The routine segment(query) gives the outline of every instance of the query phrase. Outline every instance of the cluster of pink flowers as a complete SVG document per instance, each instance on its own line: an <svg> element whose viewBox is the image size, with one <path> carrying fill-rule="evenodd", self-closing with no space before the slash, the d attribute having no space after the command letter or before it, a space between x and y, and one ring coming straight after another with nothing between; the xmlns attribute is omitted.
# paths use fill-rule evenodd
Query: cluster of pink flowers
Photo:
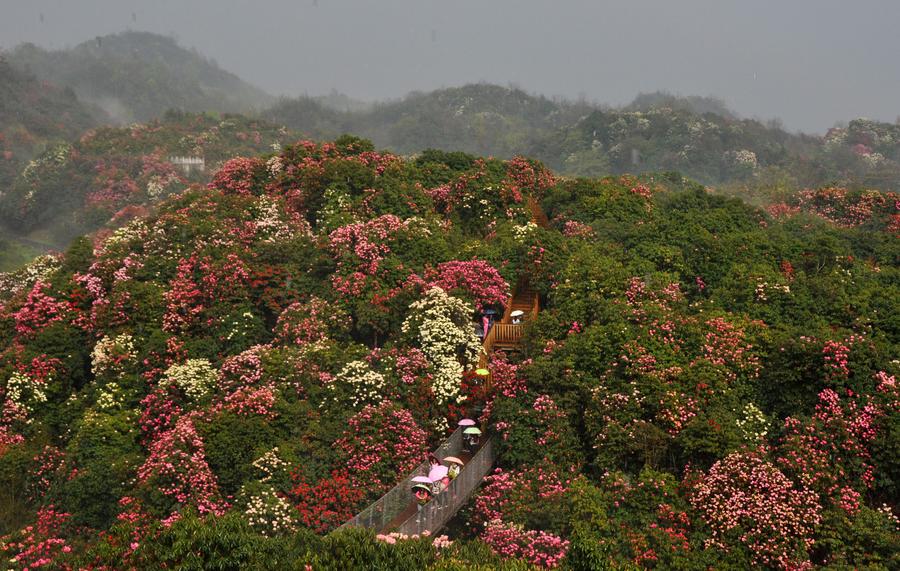
<svg viewBox="0 0 900 571"><path fill-rule="evenodd" d="M537 530L525 530L519 526L498 520L494 520L487 523L481 535L481 539L491 547L496 553L505 558L513 558L522 559L536 566L547 569L553 568L559 565L567 554L570 547L570 542L554 534Z"/></svg>
<svg viewBox="0 0 900 571"><path fill-rule="evenodd" d="M224 408L237 414L245 416L258 415L273 420L277 415L274 409L277 400L278 392L274 384L269 384L258 387L240 387L224 398Z"/></svg>
<svg viewBox="0 0 900 571"><path fill-rule="evenodd" d="M801 212L801 208L798 206L793 206L783 202L773 203L765 208L766 212L772 217L776 219L781 219L793 217Z"/></svg>
<svg viewBox="0 0 900 571"><path fill-rule="evenodd" d="M496 394L508 398L516 398L517 396L528 392L526 382L519 373L519 366L509 362L498 355L493 355L489 366L493 381L493 389Z"/></svg>
<svg viewBox="0 0 900 571"><path fill-rule="evenodd" d="M368 221L346 225L335 230L329 236L329 247L338 262L337 272L332 275L332 285L335 290L347 296L359 295L366 286L369 278L376 275L384 258L391 253L392 242L398 239L401 234L410 230L412 219L404 221L393 215L385 215Z"/></svg>
<svg viewBox="0 0 900 571"><path fill-rule="evenodd" d="M216 174L209 184L209 188L218 189L224 192L246 195L254 194L254 180L258 173L264 169L265 163L259 158L236 157L228 160Z"/></svg>
<svg viewBox="0 0 900 571"><path fill-rule="evenodd" d="M241 388L258 386L263 376L262 365L262 358L268 347L263 345L256 345L239 354L228 357L223 363L219 370L218 384L221 391L228 392Z"/></svg>
<svg viewBox="0 0 900 571"><path fill-rule="evenodd" d="M472 296L477 311L489 306L499 306L507 302L510 292L509 285L492 265L485 261L475 259L468 261L451 261L438 264L437 268L426 272L425 278L428 282L426 289L433 287L439 287L450 294L457 289L463 290Z"/></svg>
<svg viewBox="0 0 900 571"><path fill-rule="evenodd" d="M119 500L118 504L122 511L116 516L117 524L130 528L130 542L125 552L126 557L132 553L140 546L140 542L146 537L149 530L156 521L144 508L140 501L130 496L125 496Z"/></svg>
<svg viewBox="0 0 900 571"><path fill-rule="evenodd" d="M699 408L697 399L691 396L675 391L668 391L663 399L659 401L660 409L657 416L662 423L668 425L666 431L673 436L677 436L697 414Z"/></svg>
<svg viewBox="0 0 900 571"><path fill-rule="evenodd" d="M478 183L487 176L486 163L481 159L476 159L474 166L474 172L466 173L461 174L455 179L447 183L431 189L425 189L424 192L434 201L436 208L443 211L448 214L463 203L472 189Z"/></svg>
<svg viewBox="0 0 900 571"><path fill-rule="evenodd" d="M344 328L349 324L349 317L333 305L320 298L314 296L305 302L296 302L285 308L279 316L274 332L278 342L301 346L315 343L327 339L330 332Z"/></svg>
<svg viewBox="0 0 900 571"><path fill-rule="evenodd" d="M394 367L402 382L407 385L413 385L420 379L430 380L431 376L429 372L430 365L425 354L418 348L413 347L403 350L394 348L387 353L381 356L381 358L394 358Z"/></svg>
<svg viewBox="0 0 900 571"><path fill-rule="evenodd" d="M653 193L650 187L644 184L639 183L629 189L632 194L639 196L645 200L651 200Z"/></svg>
<svg viewBox="0 0 900 571"><path fill-rule="evenodd" d="M88 193L85 200L88 207L111 207L116 208L140 193L139 187L126 170L121 169L114 165L108 165L102 161L96 165L96 176L94 182L94 190Z"/></svg>
<svg viewBox="0 0 900 571"><path fill-rule="evenodd" d="M503 183L503 189L509 199L515 202L523 202L523 191L535 197L541 197L545 191L555 184L556 180L551 171L545 168L540 164L517 155L506 163L506 177Z"/></svg>
<svg viewBox="0 0 900 571"><path fill-rule="evenodd" d="M63 537L63 529L68 523L71 514L58 511L52 506L38 509L37 516L37 521L12 535L3 538L4 550L11 556L9 562L14 564L25 570L46 567L65 569L69 566L62 565L59 561L62 555L71 552L71 548Z"/></svg>
<svg viewBox="0 0 900 571"><path fill-rule="evenodd" d="M367 405L347 421L348 427L334 445L346 458L346 466L353 480L369 490L385 490L418 465L426 455L427 433L419 427L410 412L395 405L388 400L378 405Z"/></svg>
<svg viewBox="0 0 900 571"><path fill-rule="evenodd" d="M145 441L151 442L155 440L163 433L172 429L183 410L176 401L178 397L178 388L173 384L165 384L155 388L141 400L142 411L139 423Z"/></svg>
<svg viewBox="0 0 900 571"><path fill-rule="evenodd" d="M900 388L894 375L890 375L884 371L880 371L875 374L875 379L877 382L876 389L877 397L883 401L881 408L886 413L893 413L900 412Z"/></svg>
<svg viewBox="0 0 900 571"><path fill-rule="evenodd" d="M387 214L365 222L354 223L343 226L330 233L329 238L329 247L337 258L343 258L348 252L352 252L356 259L352 269L372 276L378 269L380 262L390 253L391 249L388 243L396 233L406 229L407 225L403 220L394 215ZM346 269L345 263L339 262L339 270Z"/></svg>
<svg viewBox="0 0 900 571"><path fill-rule="evenodd" d="M44 292L51 286L47 283L39 280L35 283L21 307L13 315L16 333L23 336L31 336L53 323L66 319L72 308L71 302L56 299Z"/></svg>
<svg viewBox="0 0 900 571"><path fill-rule="evenodd" d="M179 259L176 278L170 283L170 288L165 294L167 309L163 319L163 329L172 332L177 332L187 329L204 310L203 302L205 295L200 286L194 278L197 261L194 257Z"/></svg>
<svg viewBox="0 0 900 571"><path fill-rule="evenodd" d="M191 419L187 416L182 416L176 420L173 428L159 435L149 446L149 456L138 470L138 482L151 485L183 506L192 505L201 513L212 513L221 515L229 506L220 496L216 479L205 459L204 443L197 432Z"/></svg>
<svg viewBox="0 0 900 571"><path fill-rule="evenodd" d="M29 479L27 491L28 496L31 501L37 502L50 490L59 471L62 467L65 460L65 453L57 448L52 446L47 445L41 452L32 459L33 467Z"/></svg>
<svg viewBox="0 0 900 571"><path fill-rule="evenodd" d="M586 238L594 236L594 232L591 226L574 220L568 220L564 223L562 232L565 237L579 237Z"/></svg>
<svg viewBox="0 0 900 571"><path fill-rule="evenodd" d="M665 310L669 310L672 304L680 301L684 299L684 295L681 291L679 283L673 282L658 290L651 289L645 281L638 277L632 277L629 281L625 293L626 303L630 306L634 308L633 312L635 316L640 316L644 314L640 307L645 304Z"/></svg>
<svg viewBox="0 0 900 571"><path fill-rule="evenodd" d="M778 451L779 464L807 487L821 494L823 500L846 505L847 490L857 488L864 490L874 483L874 467L871 463L869 445L877 436L877 422L883 411L874 403L862 401L850 393L843 400L833 389L825 389L820 393L814 416L805 423L789 416L784 422L785 437Z"/></svg>
<svg viewBox="0 0 900 571"><path fill-rule="evenodd" d="M811 212L841 227L855 227L866 223L874 219L883 218L889 221L891 217L900 213L900 195L893 192L868 191L857 193L849 193L845 188L829 187L815 190L809 189L800 191L797 196L799 202L795 209ZM794 209L790 209L787 213L792 214Z"/></svg>
<svg viewBox="0 0 900 571"><path fill-rule="evenodd" d="M758 376L760 370L759 357L752 352L753 346L745 340L745 330L720 317L705 321L708 330L705 334L705 342L703 346L704 358L714 365L727 367L729 379L734 379L737 370L744 371L749 377L754 378Z"/></svg>
<svg viewBox="0 0 900 571"><path fill-rule="evenodd" d="M499 468L484 478L482 490L476 496L473 513L473 521L479 524L485 524L494 520L514 520L536 506L560 499L568 489L569 481L565 480L557 471L547 469L539 465L515 471L505 471Z"/></svg>
<svg viewBox="0 0 900 571"><path fill-rule="evenodd" d="M813 544L813 531L821 519L821 508L816 494L810 490L796 487L779 469L755 451L733 453L714 464L692 491L690 501L713 531L707 544L727 551L733 542L742 543L750 549L755 564L784 569L811 568L807 551Z"/></svg>
<svg viewBox="0 0 900 571"><path fill-rule="evenodd" d="M198 324L198 320L205 310L218 302L230 299L239 288L246 286L250 278L250 273L243 261L236 254L230 253L222 263L215 263L207 257L198 258L194 255L179 260L176 276L170 284L170 289L164 293L166 308L163 318L163 330L174 333L182 332Z"/></svg>
<svg viewBox="0 0 900 571"><path fill-rule="evenodd" d="M849 366L849 357L853 344L863 340L860 336L853 335L842 341L826 340L822 350L823 359L825 363L826 373L826 378L830 380L843 379L847 379L851 372Z"/></svg>

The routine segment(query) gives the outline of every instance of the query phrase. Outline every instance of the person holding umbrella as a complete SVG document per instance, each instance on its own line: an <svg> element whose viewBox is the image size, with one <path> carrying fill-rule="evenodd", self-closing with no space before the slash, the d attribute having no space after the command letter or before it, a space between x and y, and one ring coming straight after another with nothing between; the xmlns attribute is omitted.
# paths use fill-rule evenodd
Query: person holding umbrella
<svg viewBox="0 0 900 571"><path fill-rule="evenodd" d="M459 474L464 463L459 458L452 456L444 457L444 461L447 465L448 469L448 477L451 481L455 479Z"/></svg>
<svg viewBox="0 0 900 571"><path fill-rule="evenodd" d="M413 494L417 505L417 523L419 523L421 519L421 514L424 505L430 501L432 496L432 489L430 485L430 480L424 476L422 476L413 478L414 485L412 487Z"/></svg>
<svg viewBox="0 0 900 571"><path fill-rule="evenodd" d="M432 467L429 473L428 477L431 481L433 485L433 493L437 494L443 491L449 483L448 475L449 471L448 467L440 464Z"/></svg>
<svg viewBox="0 0 900 571"><path fill-rule="evenodd" d="M478 447L480 440L481 430L474 426L467 426L463 432L465 441L467 446L470 451L474 451Z"/></svg>
<svg viewBox="0 0 900 571"><path fill-rule="evenodd" d="M412 488L414 496L421 509L421 506L427 503L431 500L432 494L432 488L429 484L419 483L414 484Z"/></svg>

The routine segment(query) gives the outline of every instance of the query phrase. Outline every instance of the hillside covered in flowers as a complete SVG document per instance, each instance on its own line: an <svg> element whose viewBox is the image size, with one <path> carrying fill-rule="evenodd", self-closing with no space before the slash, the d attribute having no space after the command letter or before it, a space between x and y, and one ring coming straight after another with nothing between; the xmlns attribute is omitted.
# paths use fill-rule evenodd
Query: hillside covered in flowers
<svg viewBox="0 0 900 571"><path fill-rule="evenodd" d="M65 245L76 236L108 226L116 229L135 215L146 214L153 204L192 183L206 183L226 159L234 156L269 152L283 141L293 140L287 130L272 124L238 115L191 114L172 111L158 120L121 127L105 126L83 131L69 141L59 138L43 141L45 150L19 165L18 172L0 182L0 223L22 235L37 237L50 245ZM202 161L202 168L184 168L177 162L186 158Z"/></svg>
<svg viewBox="0 0 900 571"><path fill-rule="evenodd" d="M822 188L765 211L712 193L678 175L566 179L521 156L505 161L431 150L409 159L378 151L366 140L344 136L332 143L299 142L269 154L229 159L203 187L172 180L171 195L117 230L77 239L63 255L42 257L15 273L0 275L0 549L11 567L21 569L414 569L851 568L890 569L900 565L897 500L900 495L900 233L898 196ZM439 537L401 537L335 528L397 483L472 411L499 443L499 461L473 498ZM480 345L475 324L484 309L501 311L522 275L541 298L542 312L529 323L518 351L487 356L492 385L477 382ZM537 202L549 220L547 227L533 223L529 202Z"/></svg>

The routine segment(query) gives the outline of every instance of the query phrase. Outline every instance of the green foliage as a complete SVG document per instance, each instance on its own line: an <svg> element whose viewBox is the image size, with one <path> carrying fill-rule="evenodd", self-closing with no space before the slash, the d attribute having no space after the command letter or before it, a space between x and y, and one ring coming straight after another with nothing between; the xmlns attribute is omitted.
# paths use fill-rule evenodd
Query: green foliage
<svg viewBox="0 0 900 571"><path fill-rule="evenodd" d="M198 424L198 429L206 445L206 456L208 464L218 478L219 484L224 494L231 495L237 492L242 484L254 474L251 462L275 446L275 431L265 418L257 415L243 416L228 412L222 412L206 423Z"/></svg>

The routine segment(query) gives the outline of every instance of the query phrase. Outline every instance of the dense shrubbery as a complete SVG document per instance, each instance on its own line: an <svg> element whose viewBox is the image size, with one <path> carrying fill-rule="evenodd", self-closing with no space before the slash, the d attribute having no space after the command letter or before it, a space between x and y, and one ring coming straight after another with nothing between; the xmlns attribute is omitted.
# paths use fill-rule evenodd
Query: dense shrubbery
<svg viewBox="0 0 900 571"><path fill-rule="evenodd" d="M74 244L65 256L44 259L0 280L0 483L4 557L23 568L48 560L60 567L306 568L437 569L563 567L574 569L840 566L886 568L898 564L897 491L900 482L898 272L897 206L848 193L803 198L806 211L779 217L708 192L676 175L559 180L531 160L500 161L432 150L410 160L375 151L368 141L344 137L330 144L298 143L270 156L230 159L206 188L195 187L160 202L154 215ZM498 441L501 461L454 525L455 538L402 538L343 531L323 536L417 465L468 405L478 406ZM528 275L545 308L528 327L519 354L491 356L492 390L474 384L476 306L497 308L521 274ZM550 221L546 229L529 222L528 198L540 201Z"/></svg>

